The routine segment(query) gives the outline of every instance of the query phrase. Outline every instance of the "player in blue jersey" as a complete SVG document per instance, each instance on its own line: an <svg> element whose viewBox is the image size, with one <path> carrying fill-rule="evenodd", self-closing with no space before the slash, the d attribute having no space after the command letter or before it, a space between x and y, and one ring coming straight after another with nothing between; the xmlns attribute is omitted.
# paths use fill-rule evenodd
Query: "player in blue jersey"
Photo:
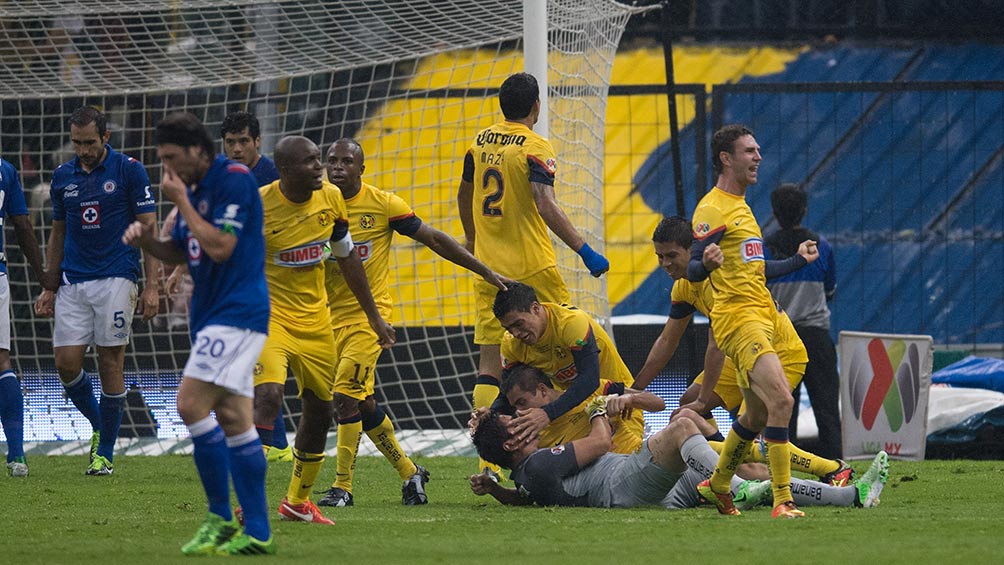
<svg viewBox="0 0 1004 565"><path fill-rule="evenodd" d="M37 281L42 279L42 257L29 216L21 184L15 168L8 162L0 158L0 423L6 436L8 450L6 459L8 474L13 477L23 477L29 475L23 448L23 399L21 387L10 361L11 328L10 311L10 292L4 244L3 225L9 221L13 223L17 242L32 269Z"/></svg>
<svg viewBox="0 0 1004 565"><path fill-rule="evenodd" d="M209 502L209 514L193 539L181 548L185 555L220 554L274 554L275 546L269 525L264 483L267 464L253 422L253 369L266 339L270 310L264 267L263 207L253 178L246 166L215 155L214 144L204 126L190 113L174 113L157 124L153 140L165 169L160 189L178 208L180 216L169 239L156 239L155 227L135 221L122 236L122 241L138 246L169 263L187 262L194 284L190 314L191 352L177 396L177 410L191 432L195 463ZM243 513L244 532L231 512L229 483L231 479Z"/></svg>
<svg viewBox="0 0 1004 565"><path fill-rule="evenodd" d="M150 321L159 311L159 261L148 254L145 259L147 281L138 305L139 251L121 242L121 233L135 220L152 227L156 225L156 204L145 168L138 160L111 149L106 116L94 107L80 107L69 118L70 136L77 157L54 170L50 189L53 206L52 226L46 252L48 269L43 280L44 289L36 304L36 314L55 317L52 341L57 371L68 396L92 426L90 461L86 473L90 475L111 475L114 445L118 435L126 394L123 371L126 344L129 340L134 311ZM93 394L90 376L82 369L86 351L92 343L96 346L102 394L100 404Z"/></svg>
<svg viewBox="0 0 1004 565"><path fill-rule="evenodd" d="M244 111L237 111L227 115L222 122L221 131L224 152L229 159L243 163L254 173L258 187L270 184L279 179L279 172L273 160L260 152L261 142L261 131L259 121L255 115ZM286 436L285 417L281 403L279 412L271 428L258 427L258 431L266 451L267 461L293 461L292 452Z"/></svg>

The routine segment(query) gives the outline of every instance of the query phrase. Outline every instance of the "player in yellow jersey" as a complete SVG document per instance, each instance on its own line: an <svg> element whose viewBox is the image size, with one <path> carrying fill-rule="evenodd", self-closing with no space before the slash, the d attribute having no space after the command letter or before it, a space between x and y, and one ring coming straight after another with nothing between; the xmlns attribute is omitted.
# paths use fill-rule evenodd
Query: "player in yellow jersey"
<svg viewBox="0 0 1004 565"><path fill-rule="evenodd" d="M720 348L736 365L738 383L743 392L746 410L735 422L725 442L719 462L710 480L700 486L702 496L715 501L721 513L738 515L729 490L731 476L756 435L762 430L767 447L775 507L772 516L789 518L805 516L793 503L790 488L788 425L793 401L784 371L774 347L777 310L767 288L762 233L745 199L746 189L756 183L758 168L762 159L759 146L750 130L741 125L729 125L714 133L711 146L714 169L718 174L716 186L699 202L693 217L694 244L687 274L689 281L697 282L710 278L714 299L711 315L712 330ZM817 254L814 243L807 246L809 254Z"/></svg>
<svg viewBox="0 0 1004 565"><path fill-rule="evenodd" d="M685 278L693 239L690 221L675 215L662 220L653 233L653 243L660 265L673 280L671 311L663 331L652 347L644 365L635 378L635 387L639 389L646 387L666 364L675 352L681 337L695 311L710 317L713 300L711 288L707 281L692 283ZM713 334L709 331L709 341L705 359L705 369L680 399L680 406L670 418L687 408L710 419L710 411L719 406L734 414L741 412L742 394L736 380L735 364L717 348ZM801 382L807 360L806 350L785 313L781 312L777 319L775 348L782 365L791 390ZM843 461L823 458L790 445L792 468L818 476L821 481L841 487L853 478L853 469ZM751 445L746 461L762 461L762 455L757 447ZM803 243L803 258L808 261L816 259L808 253L808 243ZM789 260L781 269L794 268L798 260ZM708 440L724 440L718 432Z"/></svg>
<svg viewBox="0 0 1004 565"><path fill-rule="evenodd" d="M499 89L499 103L505 120L479 132L465 156L462 179L458 191L458 207L465 234L467 248L479 259L501 275L530 285L536 289L544 301L560 304L570 303L570 295L558 271L548 229L579 255L592 275L598 277L609 269L609 261L590 247L569 220L556 200L554 187L558 161L550 142L532 131L540 112L539 90L536 79L528 73L516 73L505 80ZM473 395L474 408L489 406L497 396L501 369L499 347L504 331L491 313L496 289L487 281L475 280L476 313L474 342L480 347L478 376Z"/></svg>
<svg viewBox="0 0 1004 565"><path fill-rule="evenodd" d="M505 366L520 362L541 369L551 380L555 388L565 393L559 399L542 407L517 411L513 424L517 436L526 439L536 436L546 426L585 400L599 387L600 377L630 387L633 383L633 378L604 329L586 313L574 307L539 301L534 289L526 284L512 283L507 291L498 291L493 307L494 314L507 331L502 340L501 353Z"/></svg>
<svg viewBox="0 0 1004 565"><path fill-rule="evenodd" d="M664 401L652 393L636 390L601 378L599 387L584 401L550 423L539 434L539 446L546 447L560 445L568 441L588 435L590 430L589 419L585 411L586 405L598 396L609 396L608 409L613 432L611 452L632 454L641 447L644 433L644 422L643 411L658 412L665 409ZM549 377L538 368L522 363L515 363L505 369L500 391L514 410L540 408L558 399L563 393L555 389Z"/></svg>
<svg viewBox="0 0 1004 565"><path fill-rule="evenodd" d="M353 506L352 477L361 436L364 431L398 472L402 480L402 502L406 505L426 504L428 499L424 487L429 478L428 471L414 463L403 451L395 436L393 424L374 398L375 369L381 350L365 313L354 298L338 263L328 260L326 283L329 301L331 329L334 333L334 351L337 365L335 373L334 400L338 424L336 480L318 504L322 506ZM386 319L391 319L392 303L388 285L390 250L394 231L425 245L447 260L477 273L497 290L505 288L503 280L451 237L423 222L402 198L361 181L365 169L363 149L354 139L339 139L327 151L327 179L339 187L346 203L349 221L358 252L380 313Z"/></svg>
<svg viewBox="0 0 1004 565"><path fill-rule="evenodd" d="M327 434L333 413L332 393L335 372L334 347L325 281L325 260L330 255L337 257L349 287L373 329L373 342L388 348L394 343L394 330L382 317L372 297L359 255L353 246L345 203L338 189L324 180L324 171L318 147L306 137L291 136L281 139L275 150L275 159L280 175L279 180L260 188L265 220L266 275L272 306L269 334L255 371L255 425L269 425L274 421L281 401L288 368L292 369L301 395L303 408L294 443L294 467L288 491L279 508L280 517L289 520L332 524L308 498L322 464Z"/></svg>

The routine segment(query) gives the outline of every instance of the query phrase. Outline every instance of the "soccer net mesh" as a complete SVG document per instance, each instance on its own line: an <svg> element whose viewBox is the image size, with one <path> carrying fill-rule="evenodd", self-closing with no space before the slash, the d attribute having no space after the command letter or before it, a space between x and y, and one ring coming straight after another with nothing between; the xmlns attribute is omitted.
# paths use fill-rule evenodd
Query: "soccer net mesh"
<svg viewBox="0 0 1004 565"><path fill-rule="evenodd" d="M464 153L476 131L500 119L495 90L508 74L522 70L522 1L431 0L351 1L197 1L34 0L0 4L0 126L3 156L19 169L39 239L46 242L51 218L47 184L55 167L73 157L66 122L71 111L86 103L110 115L113 147L145 163L155 188L162 174L151 141L153 125L170 111L185 109L200 117L216 137L225 114L242 109L257 114L262 126L262 152L269 155L277 140L287 134L306 135L323 147L344 135L358 138L366 152L366 181L404 197L424 221L459 238L463 236L454 201ZM406 238L396 238L392 263L393 322L399 329L399 344L382 356L377 375L377 399L388 409L410 448L427 454L454 453L467 447L459 430L465 427L477 364L477 350L473 343L473 276ZM628 18L636 9L607 0L549 0L548 9L550 136L560 160L556 193L564 209L591 244L603 250L602 170L606 95L615 51ZM119 452L150 453L187 449L187 431L176 412L174 398L189 345L185 296L173 296L164 300L161 313L151 324L136 320L125 367L129 401L123 423ZM50 320L35 318L32 306L39 289L16 245L9 245L13 330L12 357L21 377L26 399L26 439L36 451L65 452L79 449L91 434L89 425L64 396L54 369ZM556 241L560 268L578 305L603 321L610 317L604 280L590 277L575 254ZM290 379L285 408L290 433L301 409ZM85 368L95 373L97 364L91 353ZM161 201L159 215L163 220L169 207Z"/></svg>

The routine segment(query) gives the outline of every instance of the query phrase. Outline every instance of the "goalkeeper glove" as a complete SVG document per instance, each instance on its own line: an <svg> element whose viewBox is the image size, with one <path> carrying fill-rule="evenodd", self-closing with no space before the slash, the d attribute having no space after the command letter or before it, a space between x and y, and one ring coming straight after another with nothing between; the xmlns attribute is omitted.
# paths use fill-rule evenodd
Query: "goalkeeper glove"
<svg viewBox="0 0 1004 565"><path fill-rule="evenodd" d="M577 251L592 276L598 277L608 271L610 266L609 261L603 256L592 249L588 243L584 243L582 247Z"/></svg>
<svg viewBox="0 0 1004 565"><path fill-rule="evenodd" d="M608 396L603 395L598 395L591 399L587 404L584 409L590 420L599 416L606 416L607 414L606 405Z"/></svg>

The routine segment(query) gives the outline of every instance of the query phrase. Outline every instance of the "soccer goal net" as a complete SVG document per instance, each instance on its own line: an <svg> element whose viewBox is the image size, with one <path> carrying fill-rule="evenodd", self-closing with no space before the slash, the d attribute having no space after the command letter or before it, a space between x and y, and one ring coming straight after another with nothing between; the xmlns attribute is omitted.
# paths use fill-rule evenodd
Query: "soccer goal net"
<svg viewBox="0 0 1004 565"><path fill-rule="evenodd" d="M0 126L3 156L19 170L40 242L46 242L52 217L47 184L54 168L73 157L66 120L74 109L84 104L98 107L111 117L112 146L144 163L156 188L162 175L151 141L153 125L170 111L187 110L199 116L217 138L224 115L241 109L256 114L262 125L262 151L267 155L283 135L305 135L323 147L344 135L358 138L366 154L365 181L402 196L424 221L459 238L463 236L454 200L465 150L478 130L500 119L496 90L507 75L523 70L523 2L519 0L270 1L36 0L5 2L0 8ZM382 356L377 375L377 398L392 415L405 443L413 435L412 449L428 454L456 453L468 447L462 439L477 365L477 350L473 343L473 276L406 238L396 238L392 262L393 323L399 328L399 344ZM603 248L602 164L606 94L615 51L627 20L636 9L608 0L550 0L547 5L550 136L560 160L556 193L563 208L592 245ZM189 347L185 298L165 297L160 315L150 323L135 321L125 367L129 399L119 447L127 452L154 453L187 449L187 431L175 411L174 398ZM52 320L35 317L32 306L39 289L15 244L8 245L13 321L12 359L21 376L26 400L26 439L35 451L68 452L81 448L91 429L64 395L55 373L51 344ZM560 267L578 305L603 321L610 316L604 281L590 277L575 254L556 241ZM288 382L285 408L291 433L301 410L292 381ZM85 368L95 373L95 358L90 354ZM159 215L162 220L170 207L161 201Z"/></svg>

